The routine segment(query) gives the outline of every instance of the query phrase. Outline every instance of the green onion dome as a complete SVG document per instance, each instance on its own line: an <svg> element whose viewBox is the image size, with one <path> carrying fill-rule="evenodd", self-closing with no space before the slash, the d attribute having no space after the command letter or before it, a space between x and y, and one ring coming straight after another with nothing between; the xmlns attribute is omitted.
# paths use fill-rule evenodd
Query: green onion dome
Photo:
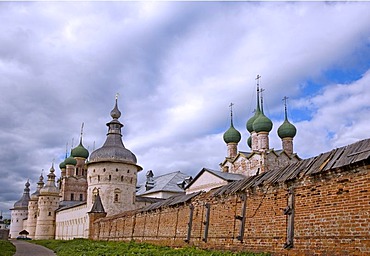
<svg viewBox="0 0 370 256"><path fill-rule="evenodd" d="M77 163L77 160L75 159L74 158L71 154L69 157L65 159L65 164L68 165L74 165L74 167Z"/></svg>
<svg viewBox="0 0 370 256"><path fill-rule="evenodd" d="M233 124L231 124L230 128L223 134L223 138L226 144L227 143L239 143L241 139L241 135L239 131L234 128Z"/></svg>
<svg viewBox="0 0 370 256"><path fill-rule="evenodd" d="M252 139L250 135L247 140L247 144L249 147L250 149L252 146Z"/></svg>
<svg viewBox="0 0 370 256"><path fill-rule="evenodd" d="M253 123L253 130L258 133L261 132L270 132L272 129L272 125L273 127L272 121L263 114L263 112L261 112L261 114L257 117Z"/></svg>
<svg viewBox="0 0 370 256"><path fill-rule="evenodd" d="M253 116L247 121L246 126L247 129L250 133L254 131L253 126L254 121L256 120L261 113L258 108L257 110L254 115L255 116Z"/></svg>
<svg viewBox="0 0 370 256"><path fill-rule="evenodd" d="M72 149L71 153L73 157L78 157L86 159L88 158L89 154L88 150L82 145L82 138L79 145L73 149Z"/></svg>
<svg viewBox="0 0 370 256"><path fill-rule="evenodd" d="M285 119L283 123L278 129L277 131L278 135L281 139L291 137L289 138L293 138L295 136L297 131L296 127L292 124L286 119Z"/></svg>
<svg viewBox="0 0 370 256"><path fill-rule="evenodd" d="M64 160L63 162L60 163L59 166L60 169L65 169L66 168L66 164Z"/></svg>

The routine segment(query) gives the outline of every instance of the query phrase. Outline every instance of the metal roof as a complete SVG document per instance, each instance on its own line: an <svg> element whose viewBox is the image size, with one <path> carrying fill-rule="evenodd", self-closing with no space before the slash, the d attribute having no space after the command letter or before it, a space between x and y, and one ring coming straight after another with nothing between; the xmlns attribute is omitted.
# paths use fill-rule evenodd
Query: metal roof
<svg viewBox="0 0 370 256"><path fill-rule="evenodd" d="M326 172L326 171L336 169L367 160L370 156L370 139L366 139L358 142L323 153L315 157L310 158L288 165L284 167L265 172L255 176L248 177L242 180L231 183L215 190L214 195L231 194L261 185L265 185L284 182L305 176L318 174Z"/></svg>
<svg viewBox="0 0 370 256"><path fill-rule="evenodd" d="M139 189L137 190L136 195L143 195L150 194L156 192L165 192L163 191L170 192L183 193L184 191L185 190L180 187L179 188L178 182L182 182L186 178L190 176L179 171L158 176L154 176L153 179L154 183L154 187L148 190L146 190L146 182L143 182L143 183L139 185Z"/></svg>

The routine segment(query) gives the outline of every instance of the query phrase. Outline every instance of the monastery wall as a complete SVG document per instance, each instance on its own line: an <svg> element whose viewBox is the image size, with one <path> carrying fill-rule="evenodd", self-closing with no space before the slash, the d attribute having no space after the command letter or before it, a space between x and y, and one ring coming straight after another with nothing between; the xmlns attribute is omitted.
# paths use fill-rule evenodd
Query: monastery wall
<svg viewBox="0 0 370 256"><path fill-rule="evenodd" d="M77 238L87 238L88 236L89 223L88 220L88 214L87 203L81 205L61 210L56 213L56 226L55 239L67 240Z"/></svg>
<svg viewBox="0 0 370 256"><path fill-rule="evenodd" d="M313 175L297 175L295 179L287 179L283 182L259 183L258 179L252 177L254 185L248 187L248 180L238 182L239 189L235 190L235 186L229 185L196 196L184 203L145 211L135 211L100 219L94 222L94 228L93 239L102 240L143 241L161 245L176 246L183 246L194 245L202 248L262 252L270 252L274 255L370 255L370 178L369 165L359 165L321 172Z"/></svg>

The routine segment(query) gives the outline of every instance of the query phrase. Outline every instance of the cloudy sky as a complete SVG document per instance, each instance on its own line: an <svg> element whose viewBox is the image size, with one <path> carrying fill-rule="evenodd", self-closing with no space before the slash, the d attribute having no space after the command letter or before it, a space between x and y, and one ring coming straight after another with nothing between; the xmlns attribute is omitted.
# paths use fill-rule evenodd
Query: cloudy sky
<svg viewBox="0 0 370 256"><path fill-rule="evenodd" d="M0 2L0 156L0 210L7 211L22 194L25 182L30 179L32 192L43 168L46 175L54 159L56 167L64 159L66 144L76 146L79 138L81 123L84 122L84 144L90 151L101 146L104 142L115 94L119 92L119 107L121 111L125 146L137 155L138 163L145 169L138 178L142 180L146 171L152 169L155 175L180 170L194 176L203 166L216 169L226 154L226 147L221 137L230 125L230 102L234 103L234 125L243 134L238 150L247 151L245 122L251 117L256 104L255 98L256 74L262 75L260 82L264 92L265 113L275 124L270 136L270 146L278 150L282 146L275 132L283 120L283 96L289 97L288 103L289 119L298 129L295 141L295 151L304 159L326 151L370 137L370 18L370 3L342 2L338 3L308 2L300 3L246 2L52 2Z"/></svg>

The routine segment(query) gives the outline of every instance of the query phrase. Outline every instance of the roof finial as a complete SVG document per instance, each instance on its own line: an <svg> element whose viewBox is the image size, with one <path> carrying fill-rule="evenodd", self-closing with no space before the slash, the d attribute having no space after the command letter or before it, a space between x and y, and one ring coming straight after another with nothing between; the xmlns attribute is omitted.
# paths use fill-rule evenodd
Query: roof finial
<svg viewBox="0 0 370 256"><path fill-rule="evenodd" d="M266 90L264 88L260 88L260 92L261 96L260 95L261 105L261 112L264 113L264 110L263 105L264 107L263 102L263 92Z"/></svg>
<svg viewBox="0 0 370 256"><path fill-rule="evenodd" d="M259 112L260 110L260 100L259 93L260 91L259 84L261 76L259 75L258 74L256 78L257 84L257 110L255 111Z"/></svg>
<svg viewBox="0 0 370 256"><path fill-rule="evenodd" d="M234 104L231 102L229 106L230 108L231 122L231 126L233 126L233 109L232 108Z"/></svg>
<svg viewBox="0 0 370 256"><path fill-rule="evenodd" d="M68 141L66 144L66 149L65 160L67 158L68 150Z"/></svg>
<svg viewBox="0 0 370 256"><path fill-rule="evenodd" d="M285 113L284 111L285 116L285 120L287 120L287 103L288 97L287 96L283 96L285 97L281 100L284 102L284 107Z"/></svg>
<svg viewBox="0 0 370 256"><path fill-rule="evenodd" d="M112 115L110 116L114 119L118 119L121 115L121 113L118 108L118 99L119 93L116 93L115 100L115 105L113 109L110 114Z"/></svg>
<svg viewBox="0 0 370 256"><path fill-rule="evenodd" d="M82 144L83 130L84 126L84 122L83 121L81 127L80 140L80 144Z"/></svg>
<svg viewBox="0 0 370 256"><path fill-rule="evenodd" d="M73 148L74 142L74 138L72 138L71 150Z"/></svg>

